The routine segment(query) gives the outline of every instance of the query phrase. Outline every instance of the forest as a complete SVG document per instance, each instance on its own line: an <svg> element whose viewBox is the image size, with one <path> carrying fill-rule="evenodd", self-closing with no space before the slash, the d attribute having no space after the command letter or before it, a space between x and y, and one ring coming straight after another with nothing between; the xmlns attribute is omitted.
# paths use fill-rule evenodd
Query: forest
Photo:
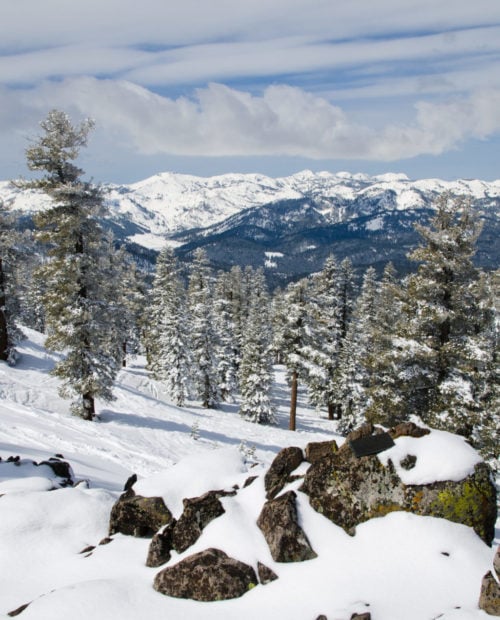
<svg viewBox="0 0 500 620"><path fill-rule="evenodd" d="M197 250L187 272L179 263L172 248L167 246L159 254L152 283L98 221L105 207L98 186L82 179L84 172L75 163L93 128L91 120L75 125L66 114L55 109L40 123L42 131L26 151L27 168L40 178L12 181L20 187L45 192L52 200L52 207L36 214L34 235L15 231L16 214L0 207L0 360L14 365L23 325L45 333L47 350L62 353L53 373L61 379L61 395L71 400L71 413L90 421L96 417L96 399L113 400L113 384L119 371L135 353L146 354L148 371L160 381L176 406L195 399L209 409L238 395L241 416L253 423L274 424L274 407L270 396L273 364L283 364L287 369L290 391L290 430L295 430L297 385L306 385L311 403L337 423L338 430L345 434L365 421L390 426L415 417L430 426L462 435L493 464L498 461L500 424L498 346L498 304L500 271L483 271L472 262L482 223L472 212L470 200L443 194L436 199L434 215L428 225L417 225L420 241L409 257L416 268L402 278L389 263L380 279L373 268L356 274L349 259L331 254L320 271L280 289L269 291L262 270L236 267L226 272L214 272L203 250Z"/></svg>

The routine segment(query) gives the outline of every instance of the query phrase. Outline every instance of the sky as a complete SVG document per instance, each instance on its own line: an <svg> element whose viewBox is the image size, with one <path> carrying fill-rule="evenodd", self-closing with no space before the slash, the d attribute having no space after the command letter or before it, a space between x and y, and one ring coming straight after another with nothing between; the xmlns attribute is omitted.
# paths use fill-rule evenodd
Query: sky
<svg viewBox="0 0 500 620"><path fill-rule="evenodd" d="M51 109L64 110L76 124L89 116L96 125L78 163L97 182L129 183L166 171L208 176L232 172L252 172L282 177L305 169L372 173L403 172L411 178L500 178L500 0L291 0L125 0L2 0L0 31L0 180L28 176L24 152L40 133L39 124Z"/></svg>

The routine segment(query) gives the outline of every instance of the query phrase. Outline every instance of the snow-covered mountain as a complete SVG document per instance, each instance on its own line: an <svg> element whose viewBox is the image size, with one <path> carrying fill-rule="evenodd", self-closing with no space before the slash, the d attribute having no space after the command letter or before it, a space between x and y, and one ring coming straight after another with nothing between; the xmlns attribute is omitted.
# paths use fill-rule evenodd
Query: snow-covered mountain
<svg viewBox="0 0 500 620"><path fill-rule="evenodd" d="M180 256L188 256L198 246L205 245L217 265L223 268L237 263L266 266L266 253L278 252L286 256L312 250L314 255L303 268L293 267L294 261L288 261L289 270L282 277L289 278L315 268L331 252L354 258L353 263L360 265L370 264L371 258L361 246L383 238L384 251L376 247L372 257L377 264L391 259L399 263L408 245L414 243L414 236L403 241L404 230L411 230L415 221L427 216L435 198L443 192L469 196L489 222L487 228L498 225L500 210L500 181L463 180L447 181L437 179L413 180L402 174L371 175L304 171L288 177L274 178L256 174L229 174L205 178L173 173L162 173L131 185L103 185L104 198L109 208L108 223L119 239L141 250L159 250L167 241L181 247ZM20 191L6 182L0 182L0 199L13 208L29 215L49 204L44 195L31 191ZM242 239L241 225L245 227L243 248L234 239ZM345 245L344 241L354 239L357 243ZM249 242L253 249L243 255ZM485 256L491 250L487 247L482 250ZM363 261L355 258L360 254L364 255ZM489 258L482 263L492 266ZM492 229L490 237L497 235Z"/></svg>

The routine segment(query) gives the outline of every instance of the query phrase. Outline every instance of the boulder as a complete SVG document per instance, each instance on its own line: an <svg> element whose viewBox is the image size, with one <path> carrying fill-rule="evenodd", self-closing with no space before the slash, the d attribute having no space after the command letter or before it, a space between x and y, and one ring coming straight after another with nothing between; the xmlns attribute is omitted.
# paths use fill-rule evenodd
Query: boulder
<svg viewBox="0 0 500 620"><path fill-rule="evenodd" d="M416 438L422 437L430 433L429 429L420 427L412 422L403 422L389 429L389 434L395 439L402 436L408 436Z"/></svg>
<svg viewBox="0 0 500 620"><path fill-rule="evenodd" d="M173 547L172 540L172 534L176 521L174 518L167 526L153 536L148 551L148 555L146 561L146 566L151 567L158 567L164 564L170 560Z"/></svg>
<svg viewBox="0 0 500 620"><path fill-rule="evenodd" d="M296 562L308 560L317 557L299 523L296 506L296 495L295 491L289 491L278 497L265 503L257 521L257 525L261 529L269 547L274 560L278 562Z"/></svg>
<svg viewBox="0 0 500 620"><path fill-rule="evenodd" d="M237 492L217 490L219 491L210 491L199 497L186 499L183 500L184 509L182 514L172 531L172 544L174 549L180 553L184 551L197 541L206 525L216 518L220 516L225 512L219 498L225 496L234 496Z"/></svg>
<svg viewBox="0 0 500 620"><path fill-rule="evenodd" d="M110 535L120 533L137 537L151 537L172 520L172 515L161 497L145 497L136 495L131 488L127 493L122 494L111 510L109 530Z"/></svg>
<svg viewBox="0 0 500 620"><path fill-rule="evenodd" d="M490 570L484 577L482 581L479 602L479 608L483 610L488 614L492 616L500 616L500 586Z"/></svg>
<svg viewBox="0 0 500 620"><path fill-rule="evenodd" d="M493 563L493 571L489 571L484 577L482 581L479 602L479 608L483 610L487 613L493 616L500 616L500 587L499 583L500 577L500 545L496 552Z"/></svg>
<svg viewBox="0 0 500 620"><path fill-rule="evenodd" d="M265 481L266 499L273 499L283 488L287 483L291 481L290 475L304 460L303 451L298 447L288 447L281 450L274 459L270 467L265 476Z"/></svg>
<svg viewBox="0 0 500 620"><path fill-rule="evenodd" d="M311 442L306 445L305 452L305 460L310 463L312 463L322 459L323 457L328 456L333 453L337 452L338 446L335 440L330 441L316 442Z"/></svg>
<svg viewBox="0 0 500 620"><path fill-rule="evenodd" d="M56 457L51 457L49 460L43 461L38 464L40 466L45 465L51 468L55 475L61 479L59 483L61 487L73 486L75 481L73 471L69 463Z"/></svg>
<svg viewBox="0 0 500 620"><path fill-rule="evenodd" d="M356 613L352 614L350 620L371 620L371 614L368 612L364 612L366 613Z"/></svg>
<svg viewBox="0 0 500 620"><path fill-rule="evenodd" d="M258 561L257 568L259 580L262 585L265 585L269 583L278 579L278 577L274 571L265 565Z"/></svg>
<svg viewBox="0 0 500 620"><path fill-rule="evenodd" d="M258 584L257 577L252 567L229 556L219 549L211 548L190 556L173 566L165 568L156 575L154 582L154 588L159 592L169 596L200 601L220 601L240 597Z"/></svg>
<svg viewBox="0 0 500 620"><path fill-rule="evenodd" d="M368 423L349 435L344 445L335 453L325 456L320 460L312 463L305 476L301 490L308 495L311 506L333 522L353 535L357 525L372 518L385 515L394 511L407 511L419 515L439 517L470 526L488 545L493 541L496 516L496 491L491 479L489 467L484 463L477 464L473 474L459 482L447 481L423 485L404 485L390 460L385 467L375 454L357 457L348 444L369 436L370 431L374 434L382 432ZM415 465L415 461L410 454L403 462L409 468ZM406 425L406 432L420 433L410 425ZM401 424L397 432L403 431Z"/></svg>

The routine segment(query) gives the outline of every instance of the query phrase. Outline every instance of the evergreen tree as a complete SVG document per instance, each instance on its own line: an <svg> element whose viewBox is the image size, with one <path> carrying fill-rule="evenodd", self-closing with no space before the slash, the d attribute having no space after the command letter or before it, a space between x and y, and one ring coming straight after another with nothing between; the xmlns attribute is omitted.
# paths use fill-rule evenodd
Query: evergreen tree
<svg viewBox="0 0 500 620"><path fill-rule="evenodd" d="M372 379L369 361L373 351L373 335L376 325L377 282L375 269L371 267L366 270L360 294L356 300L351 320L349 324L339 359L336 380L338 388L338 396L341 400L343 415L338 427L341 432L347 433L365 422L365 413L368 402L367 394Z"/></svg>
<svg viewBox="0 0 500 620"><path fill-rule="evenodd" d="M304 356L304 350L308 343L310 334L308 308L307 304L308 294L308 280L302 280L288 286L285 294L283 307L286 313L283 319L282 337L281 348L284 362L287 368L289 381L291 388L289 426L289 430L296 430L296 416L299 378L304 378L306 371L306 362Z"/></svg>
<svg viewBox="0 0 500 620"><path fill-rule="evenodd" d="M218 361L217 373L220 396L222 401L231 401L238 388L237 376L240 359L240 344L237 340L235 331L235 321L233 315L233 298L232 277L230 273L220 272L218 276L215 288L214 311L214 323L217 344L216 357Z"/></svg>
<svg viewBox="0 0 500 620"><path fill-rule="evenodd" d="M165 386L166 391L178 406L183 406L190 393L191 357L188 344L186 299L184 287L179 275L179 268L177 260L170 248L166 247L160 253L157 260L156 272L150 297L150 301L145 329L145 339L148 358L148 368L156 379L162 381Z"/></svg>
<svg viewBox="0 0 500 620"><path fill-rule="evenodd" d="M121 337L117 335L115 322L120 301L115 298L111 304L110 283L114 282L115 273L110 268L109 247L96 217L103 214L103 200L99 188L81 179L83 171L72 162L78 157L80 148L86 146L88 135L93 125L91 121L85 121L77 126L73 125L67 115L54 109L41 124L44 133L26 152L28 169L45 173L42 179L23 183L25 187L41 189L53 200L53 206L37 215L38 240L48 245L48 259L37 271L44 284L43 300L48 336L45 344L49 350L64 352L64 358L55 365L54 374L62 379L61 395L73 398L71 409L74 414L88 420L95 418L95 398L111 400L113 383L122 361Z"/></svg>
<svg viewBox="0 0 500 620"><path fill-rule="evenodd" d="M218 361L216 355L217 343L212 306L213 302L213 277L206 253L200 247L195 253L190 268L188 294L188 303L190 319L190 345L193 355L193 378L196 395L202 402L202 406L208 408L214 408L218 405L220 397L218 386Z"/></svg>
<svg viewBox="0 0 500 620"><path fill-rule="evenodd" d="M272 352L271 348L272 338L269 319L270 303L264 276L261 270L254 273L252 291L249 302L249 314L243 338L242 356L240 370L241 401L240 414L249 421L264 424L270 424L275 423L275 413L271 398L272 376Z"/></svg>
<svg viewBox="0 0 500 620"><path fill-rule="evenodd" d="M0 360L13 364L15 360L15 345L23 335L15 323L15 319L18 313L18 302L15 291L15 268L18 257L16 246L17 236L13 229L14 219L8 212L2 201L0 201Z"/></svg>

